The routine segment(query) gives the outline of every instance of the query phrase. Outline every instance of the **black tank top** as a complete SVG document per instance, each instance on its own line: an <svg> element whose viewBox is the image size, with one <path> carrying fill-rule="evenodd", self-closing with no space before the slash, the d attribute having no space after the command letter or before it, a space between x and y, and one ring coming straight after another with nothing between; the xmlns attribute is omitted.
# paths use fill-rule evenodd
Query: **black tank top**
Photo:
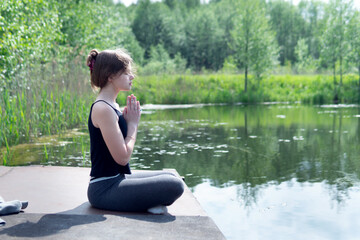
<svg viewBox="0 0 360 240"><path fill-rule="evenodd" d="M90 177L95 178L104 177L117 175L119 173L127 174L131 174L129 164L122 166L115 162L108 149L101 133L100 128L95 127L92 122L91 118L92 110L94 104L100 101L104 102L114 109L119 118L118 123L124 138L125 139L127 135L127 125L122 113L103 100L98 100L92 104L88 120L88 126L90 137L90 148L91 166L91 170Z"/></svg>

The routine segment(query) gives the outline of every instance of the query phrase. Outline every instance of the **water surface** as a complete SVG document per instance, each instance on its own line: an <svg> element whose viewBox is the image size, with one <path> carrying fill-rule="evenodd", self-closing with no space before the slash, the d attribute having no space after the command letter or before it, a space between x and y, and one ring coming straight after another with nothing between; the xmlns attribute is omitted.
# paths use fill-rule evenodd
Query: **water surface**
<svg viewBox="0 0 360 240"><path fill-rule="evenodd" d="M252 106L236 105L228 105L145 106L139 128L138 139L131 162L132 169L153 169L174 168L186 178L186 182L203 207L216 223L228 239L357 239L360 234L360 210L358 206L360 199L360 147L360 107L352 105L305 106L295 105L265 104ZM33 143L15 146L11 150L13 158L9 165L43 164L48 165L90 166L89 155L89 138L85 127L70 131L58 136L36 138Z"/></svg>

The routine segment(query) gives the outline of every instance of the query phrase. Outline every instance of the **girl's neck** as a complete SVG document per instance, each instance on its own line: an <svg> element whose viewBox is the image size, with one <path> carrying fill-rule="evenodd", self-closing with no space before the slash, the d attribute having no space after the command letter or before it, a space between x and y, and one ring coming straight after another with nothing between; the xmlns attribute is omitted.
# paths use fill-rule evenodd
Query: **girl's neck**
<svg viewBox="0 0 360 240"><path fill-rule="evenodd" d="M116 103L116 99L118 94L117 92L114 92L112 88L109 88L105 86L105 87L101 89L98 95L97 99L101 99L106 101L110 103Z"/></svg>

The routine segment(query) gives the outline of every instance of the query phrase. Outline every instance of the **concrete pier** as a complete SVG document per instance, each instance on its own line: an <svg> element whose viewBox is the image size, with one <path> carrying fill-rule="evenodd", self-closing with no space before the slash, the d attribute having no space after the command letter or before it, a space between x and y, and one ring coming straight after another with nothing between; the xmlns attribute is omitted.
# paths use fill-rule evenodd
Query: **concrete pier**
<svg viewBox="0 0 360 240"><path fill-rule="evenodd" d="M5 226L0 227L0 239L27 239L31 238L52 239L141 239L154 239L158 240L165 239L226 239L211 218L207 215L189 189L185 186L185 192L175 203L168 207L168 213L164 215L155 215L144 213L130 213L106 211L92 208L88 202L86 193L89 180L90 168L43 166L9 167L0 166L0 195L6 200L29 200L29 205L22 213L0 217L7 222ZM170 171L178 175L174 169L164 169L164 171Z"/></svg>

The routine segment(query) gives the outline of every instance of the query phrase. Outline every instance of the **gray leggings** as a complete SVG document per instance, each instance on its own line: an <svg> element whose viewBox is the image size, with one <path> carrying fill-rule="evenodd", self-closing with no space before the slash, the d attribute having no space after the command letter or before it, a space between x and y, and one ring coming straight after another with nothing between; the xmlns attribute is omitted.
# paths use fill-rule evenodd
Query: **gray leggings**
<svg viewBox="0 0 360 240"><path fill-rule="evenodd" d="M111 179L90 183L88 189L88 198L90 203L93 207L107 210L133 212L144 212L153 207L161 205L169 206L177 199L181 196L184 190L184 183L172 173L161 171L146 171L144 172L137 172L130 175L121 174L117 177Z"/></svg>

